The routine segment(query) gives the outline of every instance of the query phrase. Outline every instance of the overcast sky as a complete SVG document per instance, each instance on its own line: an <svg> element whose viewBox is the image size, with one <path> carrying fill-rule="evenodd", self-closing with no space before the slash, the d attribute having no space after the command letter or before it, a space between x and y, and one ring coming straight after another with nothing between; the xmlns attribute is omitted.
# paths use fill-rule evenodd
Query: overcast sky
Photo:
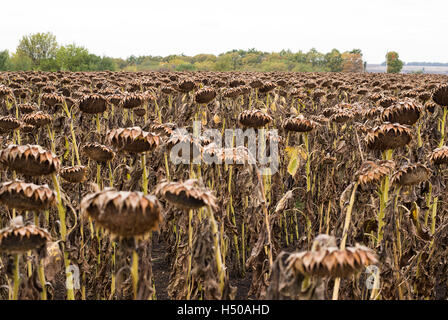
<svg viewBox="0 0 448 320"><path fill-rule="evenodd" d="M308 51L312 46L321 52L328 52L334 47L342 51L359 48L363 51L365 60L369 63L381 63L388 49L397 51L404 62L417 61L448 62L448 0L381 0L377 1L347 0L295 0L260 0L256 1L240 0L164 0L152 1L122 0L30 1L11 1L2 1L0 24L0 50L7 49L13 52L22 36L33 33L49 31L56 35L57 41L61 44L75 43L85 47L94 54L125 58L131 55L155 55L212 53L216 54L235 49L256 49L270 52L284 49Z"/></svg>

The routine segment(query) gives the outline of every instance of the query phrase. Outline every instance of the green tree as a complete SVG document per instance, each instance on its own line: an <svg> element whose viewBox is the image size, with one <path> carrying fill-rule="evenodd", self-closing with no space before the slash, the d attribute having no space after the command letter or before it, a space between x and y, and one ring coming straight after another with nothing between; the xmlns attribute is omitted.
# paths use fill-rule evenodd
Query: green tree
<svg viewBox="0 0 448 320"><path fill-rule="evenodd" d="M386 54L387 68L387 73L400 73L400 72L402 69L403 65L403 61L400 60L399 57L398 53L394 51L391 51Z"/></svg>
<svg viewBox="0 0 448 320"><path fill-rule="evenodd" d="M292 58L296 63L302 64L306 64L307 60L305 52L304 54L300 49L300 51L294 54Z"/></svg>
<svg viewBox="0 0 448 320"><path fill-rule="evenodd" d="M98 70L101 71L107 71L105 70L112 71L116 71L117 69L116 63L115 62L113 58L105 56L104 55L101 59L99 64L98 65Z"/></svg>
<svg viewBox="0 0 448 320"><path fill-rule="evenodd" d="M333 50L325 55L325 64L328 69L333 72L338 72L342 71L343 63L342 55L341 54L337 49L333 49Z"/></svg>
<svg viewBox="0 0 448 320"><path fill-rule="evenodd" d="M361 57L363 56L362 51L361 49L354 49L352 50L348 53L359 55Z"/></svg>
<svg viewBox="0 0 448 320"><path fill-rule="evenodd" d="M160 64L161 58L146 56L143 61L139 66L138 70L140 71L157 70L160 68ZM118 66L119 69L122 69L120 68L122 67Z"/></svg>
<svg viewBox="0 0 448 320"><path fill-rule="evenodd" d="M56 53L56 62L60 70L77 71L85 71L89 70L89 53L87 49L83 47L76 46L75 44L69 44L71 45L61 46Z"/></svg>
<svg viewBox="0 0 448 320"><path fill-rule="evenodd" d="M326 64L325 63L324 55L316 50L317 49L313 48L307 53L306 54L306 62L310 64L314 67L319 66L317 67L322 67Z"/></svg>
<svg viewBox="0 0 448 320"><path fill-rule="evenodd" d="M120 70L126 67L127 65L127 64L126 60L125 60L121 58L114 58L114 61L118 69L120 69Z"/></svg>
<svg viewBox="0 0 448 320"><path fill-rule="evenodd" d="M264 61L259 67L260 70L266 72L277 71L288 71L288 65L280 61Z"/></svg>
<svg viewBox="0 0 448 320"><path fill-rule="evenodd" d="M215 66L215 64L214 62L209 60L204 60L206 61L199 62L195 62L194 65L196 69L197 70L206 71L210 70L214 70Z"/></svg>
<svg viewBox="0 0 448 320"><path fill-rule="evenodd" d="M252 52L247 54L241 59L241 62L243 67L252 66L252 67L259 64L263 61L263 55L261 52L253 53Z"/></svg>
<svg viewBox="0 0 448 320"><path fill-rule="evenodd" d="M218 71L227 71L232 70L233 66L232 56L225 54L221 54L223 55L219 55L215 64L215 70Z"/></svg>
<svg viewBox="0 0 448 320"><path fill-rule="evenodd" d="M311 65L309 64L301 63L296 63L291 71L296 72L311 72L315 71Z"/></svg>
<svg viewBox="0 0 448 320"><path fill-rule="evenodd" d="M56 37L52 33L48 32L46 33L37 33L22 37L17 48L16 53L23 56L27 56L32 62L34 67L39 67L42 60L47 59L51 59L55 57L58 49L58 45L56 41Z"/></svg>
<svg viewBox="0 0 448 320"><path fill-rule="evenodd" d="M194 65L188 62L184 62L176 66L175 69L177 71L195 71L196 69Z"/></svg>
<svg viewBox="0 0 448 320"><path fill-rule="evenodd" d="M93 54L89 54L88 57L88 66L87 70L92 71L107 71L105 70L115 71L116 69L116 65L113 59L109 57L101 57Z"/></svg>
<svg viewBox="0 0 448 320"><path fill-rule="evenodd" d="M53 72L58 71L60 70L60 66L58 64L56 59L54 58L51 58L47 59L42 59L40 62L39 67L38 69L42 71L49 71Z"/></svg>
<svg viewBox="0 0 448 320"><path fill-rule="evenodd" d="M193 55L191 63L201 63L207 61L215 62L217 59L215 55L211 54L199 54L194 56Z"/></svg>
<svg viewBox="0 0 448 320"><path fill-rule="evenodd" d="M9 61L10 59L8 50L3 50L5 51L0 51L0 71L5 71L9 69L10 61Z"/></svg>
<svg viewBox="0 0 448 320"><path fill-rule="evenodd" d="M13 54L10 60L10 67L9 69L16 71L25 71L32 70L33 66L33 63L31 59L27 56L22 54L16 53L14 54Z"/></svg>

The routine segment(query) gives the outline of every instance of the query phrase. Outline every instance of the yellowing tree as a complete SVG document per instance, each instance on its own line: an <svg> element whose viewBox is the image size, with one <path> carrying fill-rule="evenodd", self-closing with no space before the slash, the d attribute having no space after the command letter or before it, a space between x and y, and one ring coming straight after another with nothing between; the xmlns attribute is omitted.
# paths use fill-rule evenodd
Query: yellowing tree
<svg viewBox="0 0 448 320"><path fill-rule="evenodd" d="M360 52L356 52L352 51L353 52L344 52L342 55L342 71L345 72L363 72L364 70L362 55Z"/></svg>
<svg viewBox="0 0 448 320"><path fill-rule="evenodd" d="M386 54L387 66L387 73L399 73L401 70L403 66L403 61L400 60L399 57L398 53L394 51L391 51Z"/></svg>

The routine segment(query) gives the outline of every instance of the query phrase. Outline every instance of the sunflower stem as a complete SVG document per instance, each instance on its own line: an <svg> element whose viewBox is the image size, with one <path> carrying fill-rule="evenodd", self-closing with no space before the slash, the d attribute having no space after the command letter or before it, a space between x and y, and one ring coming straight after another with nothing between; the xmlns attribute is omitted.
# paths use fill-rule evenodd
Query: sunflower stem
<svg viewBox="0 0 448 320"><path fill-rule="evenodd" d="M112 189L114 186L114 176L113 171L111 166L111 162L109 160L108 164L109 172L109 184Z"/></svg>
<svg viewBox="0 0 448 320"><path fill-rule="evenodd" d="M19 269L19 262L20 258L19 254L15 254L14 259L14 273L13 271L14 278L13 291L13 295L12 299L14 300L18 300L18 294L20 282Z"/></svg>
<svg viewBox="0 0 448 320"><path fill-rule="evenodd" d="M97 166L97 184L100 189L102 189L102 185L101 172L101 164L98 163Z"/></svg>
<svg viewBox="0 0 448 320"><path fill-rule="evenodd" d="M448 112L448 108L446 107L444 107L443 110L443 114L441 122L441 139L438 146L439 148L443 146L445 137L445 128L446 120Z"/></svg>
<svg viewBox="0 0 448 320"><path fill-rule="evenodd" d="M389 184L390 180L389 175L386 175L381 185L380 196L380 208L378 216L378 231L377 244L378 244L382 241L383 235L384 218L388 200L389 188ZM391 160L393 151L394 150L390 149L384 152L383 157L384 160Z"/></svg>
<svg viewBox="0 0 448 320"><path fill-rule="evenodd" d="M38 274L42 289L41 296L41 300L47 300L46 282L45 277L43 261L43 259L40 259L39 263Z"/></svg>
<svg viewBox="0 0 448 320"><path fill-rule="evenodd" d="M310 168L310 162L309 147L309 143L308 132L305 132L304 135L305 147L305 151L307 156L306 165L306 175L307 191L308 193L311 189Z"/></svg>
<svg viewBox="0 0 448 320"><path fill-rule="evenodd" d="M341 242L340 249L343 250L345 249L348 232L350 226L353 207L355 200L356 192L358 187L358 183L357 181L354 185L350 199L349 205L347 209L344 226L343 231L342 241ZM338 297L340 285L340 281L341 279L339 277L335 279L335 281L332 300L338 300Z"/></svg>
<svg viewBox="0 0 448 320"><path fill-rule="evenodd" d="M148 181L146 163L146 153L143 153L141 157L142 166L143 170L142 173L142 185L143 193L146 195L148 192Z"/></svg>
<svg viewBox="0 0 448 320"><path fill-rule="evenodd" d="M221 252L221 248L219 240L219 234L218 227L211 208L209 206L207 212L211 224L212 232L214 239L215 257L217 266L217 270L219 279L220 286L221 298L223 298L222 295L224 291L225 281L225 266L224 266L222 257Z"/></svg>
<svg viewBox="0 0 448 320"><path fill-rule="evenodd" d="M134 249L132 253L132 261L131 272L132 280L133 292L134 300L136 300L137 299L138 287L139 274L138 273L138 264L139 258L136 250Z"/></svg>
<svg viewBox="0 0 448 320"><path fill-rule="evenodd" d="M192 258L193 244L192 246L193 240L193 231L192 224L193 214L193 210L191 209L189 210L188 229L188 236L189 254L188 261L187 278L186 285L188 290L186 299L189 300L190 298L191 290L190 292L191 280L191 274Z"/></svg>

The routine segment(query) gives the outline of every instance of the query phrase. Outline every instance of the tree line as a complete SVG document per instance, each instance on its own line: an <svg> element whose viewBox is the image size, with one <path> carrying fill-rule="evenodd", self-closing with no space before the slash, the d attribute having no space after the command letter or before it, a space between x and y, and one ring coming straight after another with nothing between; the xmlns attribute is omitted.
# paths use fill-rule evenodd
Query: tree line
<svg viewBox="0 0 448 320"><path fill-rule="evenodd" d="M97 71L108 70L115 71L119 70L126 71L258 71L322 72L365 72L365 63L362 58L362 52L359 48L344 52L334 49L327 53L322 53L313 48L307 52L293 52L289 50L283 50L279 52L263 52L255 49L243 50L233 50L218 55L208 54L200 54L193 56L180 55L158 56L131 56L126 59L98 56L89 52L86 48L74 44L64 45L59 45L54 34L49 33L39 33L23 36L18 45L15 52L11 54L6 50L0 52L0 70L79 71ZM394 69L389 72L398 72Z"/></svg>
<svg viewBox="0 0 448 320"><path fill-rule="evenodd" d="M332 72L347 71L360 72L364 71L364 64L362 60L362 53L360 49L355 49L350 52L340 53L336 48L326 54L319 52L314 48L306 52L299 51L294 53L289 50L283 50L280 52L263 52L255 49L243 50L233 50L219 55L207 54L199 54L194 56L178 55L172 55L164 57L158 56L132 56L127 59L115 59L119 70L134 71L161 70L176 71L275 71L310 72L320 72L327 71Z"/></svg>
<svg viewBox="0 0 448 320"><path fill-rule="evenodd" d="M15 53L10 54L7 50L0 51L0 71L4 70L21 71L35 70L46 71L57 71L61 70L68 71L100 71L109 70L113 71L117 70L116 64L113 58L103 56L101 57L91 53L85 48L75 44L63 45L58 44L54 35L49 33L38 33L22 37L16 49Z"/></svg>

